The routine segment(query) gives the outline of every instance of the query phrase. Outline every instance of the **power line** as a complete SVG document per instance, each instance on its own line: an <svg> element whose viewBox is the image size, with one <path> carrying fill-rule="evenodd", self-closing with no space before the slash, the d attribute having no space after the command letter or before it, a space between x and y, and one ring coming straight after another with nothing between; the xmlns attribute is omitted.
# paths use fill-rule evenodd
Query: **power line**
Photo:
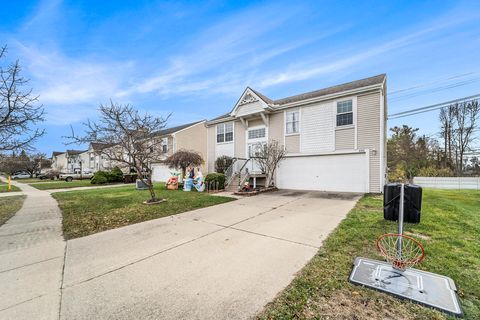
<svg viewBox="0 0 480 320"><path fill-rule="evenodd" d="M478 78L468 79L463 81L444 85L429 89L420 90L415 92L407 92L402 95L396 96L390 99L392 101L396 101L400 100L433 93L450 89L467 85L480 81L480 77Z"/></svg>
<svg viewBox="0 0 480 320"><path fill-rule="evenodd" d="M475 100L480 98L480 94L475 94L477 95L474 95L457 99L432 105L413 109L389 115L387 116L388 120L396 119L409 116L432 111L437 110L449 105L456 103L462 102L468 100Z"/></svg>
<svg viewBox="0 0 480 320"><path fill-rule="evenodd" d="M471 75L476 74L476 72L470 72L468 73L460 74L456 75L430 82L414 86L389 92L388 94L391 95L395 95L404 92L414 90L421 88L427 87L434 84L445 82L447 82L454 79L460 78Z"/></svg>

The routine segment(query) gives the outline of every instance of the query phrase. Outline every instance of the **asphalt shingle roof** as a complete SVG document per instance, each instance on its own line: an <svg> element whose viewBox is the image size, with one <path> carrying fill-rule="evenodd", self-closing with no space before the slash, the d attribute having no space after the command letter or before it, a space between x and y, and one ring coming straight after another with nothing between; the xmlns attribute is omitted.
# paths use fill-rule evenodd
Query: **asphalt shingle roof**
<svg viewBox="0 0 480 320"><path fill-rule="evenodd" d="M114 144L107 143L93 142L92 141L91 145L93 149L93 150L98 151L102 150L109 147L112 147Z"/></svg>
<svg viewBox="0 0 480 320"><path fill-rule="evenodd" d="M67 150L66 152L70 155L75 155L86 152L87 151L89 150Z"/></svg>
<svg viewBox="0 0 480 320"><path fill-rule="evenodd" d="M386 74L380 74L375 76L354 81L317 90L296 95L275 100L269 98L257 91L251 88L250 89L263 100L268 104L272 105L274 109L277 105L279 107L285 104L296 102L341 92L346 91L352 90L377 84L382 84L386 77ZM230 112L223 115L217 117L210 120L211 121L219 120L230 116Z"/></svg>
<svg viewBox="0 0 480 320"><path fill-rule="evenodd" d="M199 120L201 121L198 121L186 124L173 127L164 129L159 131L154 134L156 136L161 136L171 134L176 132L194 125L203 121L204 120Z"/></svg>

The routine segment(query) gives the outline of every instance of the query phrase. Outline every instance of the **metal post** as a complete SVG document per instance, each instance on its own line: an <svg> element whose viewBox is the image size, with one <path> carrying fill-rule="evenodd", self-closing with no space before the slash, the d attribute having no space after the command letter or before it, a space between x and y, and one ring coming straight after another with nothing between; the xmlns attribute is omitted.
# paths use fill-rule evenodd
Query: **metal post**
<svg viewBox="0 0 480 320"><path fill-rule="evenodd" d="M400 192L399 206L398 227L398 234L403 236L404 206L404 185L402 182ZM403 238L400 236L398 238L397 250L397 254L398 258L402 258L402 242Z"/></svg>

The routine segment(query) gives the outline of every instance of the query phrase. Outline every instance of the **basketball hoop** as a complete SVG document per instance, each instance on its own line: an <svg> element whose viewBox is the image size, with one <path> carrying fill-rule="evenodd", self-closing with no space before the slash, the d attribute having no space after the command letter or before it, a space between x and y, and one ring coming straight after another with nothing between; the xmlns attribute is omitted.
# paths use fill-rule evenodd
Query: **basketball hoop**
<svg viewBox="0 0 480 320"><path fill-rule="evenodd" d="M424 259L425 254L423 245L415 239L403 234L404 214L404 185L402 184L400 190L398 220L398 232L381 235L376 241L377 248L385 258L387 262L359 257L355 259L353 269L349 279L352 283L385 292L423 304L461 317L463 314L454 281L448 277L428 272L410 268Z"/></svg>
<svg viewBox="0 0 480 320"><path fill-rule="evenodd" d="M424 249L421 243L409 236L398 234L384 234L378 238L376 242L377 248L386 259L395 269L403 271L407 268L419 263L424 259Z"/></svg>

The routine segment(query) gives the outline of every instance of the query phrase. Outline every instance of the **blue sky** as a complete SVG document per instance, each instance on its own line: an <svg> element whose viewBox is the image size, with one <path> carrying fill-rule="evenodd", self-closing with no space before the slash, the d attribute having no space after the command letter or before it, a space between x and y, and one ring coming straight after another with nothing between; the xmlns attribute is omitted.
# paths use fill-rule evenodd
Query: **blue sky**
<svg viewBox="0 0 480 320"><path fill-rule="evenodd" d="M54 150L65 150L62 137L70 132L70 124L80 131L82 121L95 117L97 105L113 100L120 103L131 103L139 109L158 115L173 113L169 126L217 116L230 110L247 85L275 99L382 73L388 76L388 110L390 114L439 102L480 93L480 24L480 1L307 1L200 1L178 2L144 1L113 1L10 1L3 3L0 15L0 44L8 44L8 59L20 59L25 75L31 79L30 84L47 111L46 128L48 134L36 143L39 150L50 154ZM390 126L406 123L420 128L423 133L433 135L438 131L437 114L433 112L388 122Z"/></svg>

